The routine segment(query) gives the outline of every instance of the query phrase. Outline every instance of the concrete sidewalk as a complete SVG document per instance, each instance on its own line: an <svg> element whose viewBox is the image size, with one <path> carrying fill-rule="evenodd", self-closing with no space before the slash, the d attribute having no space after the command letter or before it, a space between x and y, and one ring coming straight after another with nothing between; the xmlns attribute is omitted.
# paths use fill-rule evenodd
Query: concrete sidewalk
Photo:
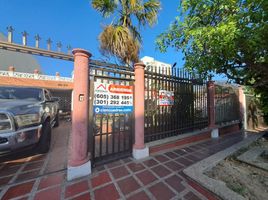
<svg viewBox="0 0 268 200"><path fill-rule="evenodd" d="M218 139L211 139L195 144L173 149L155 154L144 160L136 161L131 158L124 159L98 167L94 168L93 172L90 176L70 182L66 181L66 170L64 169L54 172L49 173L17 183L8 183L1 186L0 199L42 199L46 200L61 199L94 199L98 200L129 199L136 200L155 199L159 200L172 199L185 199L189 200L206 199L218 199L205 190L199 185L187 179L182 172L183 169L238 142L242 141L244 137L242 133L234 133ZM41 161L32 161L32 165ZM1 174L6 172L1 170ZM28 169L30 173L32 169ZM16 165L13 166L16 170Z"/></svg>

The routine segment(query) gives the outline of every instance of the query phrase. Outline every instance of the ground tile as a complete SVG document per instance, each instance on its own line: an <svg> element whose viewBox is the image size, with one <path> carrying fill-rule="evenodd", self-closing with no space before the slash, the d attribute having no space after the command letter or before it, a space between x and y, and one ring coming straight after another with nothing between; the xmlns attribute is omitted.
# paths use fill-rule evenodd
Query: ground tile
<svg viewBox="0 0 268 200"><path fill-rule="evenodd" d="M201 198L200 198L192 192L188 192L185 196L184 194L184 198L187 200L201 200Z"/></svg>
<svg viewBox="0 0 268 200"><path fill-rule="evenodd" d="M175 175L174 175L170 177L165 180L170 186L176 190L176 191L181 192L185 189L185 187L182 183L182 179L179 177Z"/></svg>
<svg viewBox="0 0 268 200"><path fill-rule="evenodd" d="M90 197L90 193L89 192L78 196L74 198L71 199L73 200L90 200L91 198Z"/></svg>
<svg viewBox="0 0 268 200"><path fill-rule="evenodd" d="M119 199L120 196L115 187L113 184L110 184L94 191L95 196L95 200L115 200Z"/></svg>
<svg viewBox="0 0 268 200"><path fill-rule="evenodd" d="M178 155L172 152L166 152L165 155L172 159L174 159L178 157Z"/></svg>
<svg viewBox="0 0 268 200"><path fill-rule="evenodd" d="M150 200L150 199L144 191L140 192L126 199L129 200Z"/></svg>
<svg viewBox="0 0 268 200"><path fill-rule="evenodd" d="M129 173L127 170L124 166L119 166L121 167L117 167L110 170L114 178L117 179L128 175Z"/></svg>
<svg viewBox="0 0 268 200"><path fill-rule="evenodd" d="M93 187L96 187L109 182L111 181L111 179L108 173L108 172L105 171L100 173L99 172L98 176L92 178L91 181Z"/></svg>
<svg viewBox="0 0 268 200"><path fill-rule="evenodd" d="M153 157L161 163L165 162L169 160L170 159L165 156L161 155L157 155Z"/></svg>
<svg viewBox="0 0 268 200"><path fill-rule="evenodd" d="M44 162L42 161L40 162L36 162L27 164L24 168L23 171L26 171L40 169L44 164Z"/></svg>
<svg viewBox="0 0 268 200"><path fill-rule="evenodd" d="M35 195L34 200L59 200L60 198L61 193L61 189L60 186L56 186L58 187L51 188L44 190L43 190L39 192Z"/></svg>
<svg viewBox="0 0 268 200"><path fill-rule="evenodd" d="M97 166L93 168L93 172L97 171L98 172L105 170L105 166L104 165L100 165L98 166Z"/></svg>
<svg viewBox="0 0 268 200"><path fill-rule="evenodd" d="M159 163L153 159L148 159L150 160L147 160L143 162L147 167L151 167L156 165Z"/></svg>
<svg viewBox="0 0 268 200"><path fill-rule="evenodd" d="M180 164L183 164L184 166L188 166L192 164L194 162L192 161L191 161L185 158L181 157L175 160Z"/></svg>
<svg viewBox="0 0 268 200"><path fill-rule="evenodd" d="M0 187L4 186L9 183L9 182L12 178L12 176L7 176L9 177L0 178Z"/></svg>
<svg viewBox="0 0 268 200"><path fill-rule="evenodd" d="M187 147L183 149L185 150L189 153L191 153L195 151L194 149L190 147Z"/></svg>
<svg viewBox="0 0 268 200"><path fill-rule="evenodd" d="M88 182L86 179L85 181L81 181L77 183L71 184L73 185L68 185L66 188L65 194L65 198L68 198L77 194L80 193L84 192L89 189Z"/></svg>
<svg viewBox="0 0 268 200"><path fill-rule="evenodd" d="M42 178L39 184L38 190L39 188L39 190L45 188L60 184L61 184L64 179L64 174L54 174L47 177L43 178Z"/></svg>
<svg viewBox="0 0 268 200"><path fill-rule="evenodd" d="M29 196L27 196L23 197L15 200L28 200L29 198Z"/></svg>
<svg viewBox="0 0 268 200"><path fill-rule="evenodd" d="M0 173L0 177L5 176L13 175L14 174L18 171L21 166L17 166L11 167L5 166L1 169Z"/></svg>
<svg viewBox="0 0 268 200"><path fill-rule="evenodd" d="M141 172L137 174L136 175L143 184L146 185L150 183L151 183L157 179L150 171L146 170L146 171Z"/></svg>
<svg viewBox="0 0 268 200"><path fill-rule="evenodd" d="M175 196L174 192L171 191L164 183L160 182L161 183L158 183L150 187L149 190L157 200L161 200L165 199L166 200L170 199Z"/></svg>
<svg viewBox="0 0 268 200"><path fill-rule="evenodd" d="M153 171L160 177L163 177L168 175L172 172L163 166L161 165L159 165L151 169Z"/></svg>
<svg viewBox="0 0 268 200"><path fill-rule="evenodd" d="M18 175L16 179L16 181L22 181L31 179L37 177L39 174L40 169L37 170L28 172L21 174Z"/></svg>
<svg viewBox="0 0 268 200"><path fill-rule="evenodd" d="M140 188L140 186L137 182L133 177L129 177L125 179L119 181L118 184L123 194L126 195Z"/></svg>
<svg viewBox="0 0 268 200"><path fill-rule="evenodd" d="M196 162L200 160L201 159L193 155L187 155L186 158L193 161L194 162Z"/></svg>
<svg viewBox="0 0 268 200"><path fill-rule="evenodd" d="M134 172L140 171L146 168L140 163L137 163L133 162L127 165L133 173Z"/></svg>
<svg viewBox="0 0 268 200"><path fill-rule="evenodd" d="M121 161L119 160L114 162L113 162L106 165L108 167L106 168L111 168L122 165Z"/></svg>
<svg viewBox="0 0 268 200"><path fill-rule="evenodd" d="M184 168L184 166L177 163L173 161L170 161L164 164L166 166L173 171L178 171Z"/></svg>
<svg viewBox="0 0 268 200"><path fill-rule="evenodd" d="M187 154L187 152L185 150L181 149L176 149L178 150L174 150L174 152L182 156L183 155Z"/></svg>
<svg viewBox="0 0 268 200"><path fill-rule="evenodd" d="M2 199L4 200L6 199L10 199L12 198L21 196L31 192L33 185L35 181L32 181L28 182L17 185L10 187L5 194Z"/></svg>
<svg viewBox="0 0 268 200"><path fill-rule="evenodd" d="M125 163L128 163L132 161L133 160L129 157L121 160Z"/></svg>

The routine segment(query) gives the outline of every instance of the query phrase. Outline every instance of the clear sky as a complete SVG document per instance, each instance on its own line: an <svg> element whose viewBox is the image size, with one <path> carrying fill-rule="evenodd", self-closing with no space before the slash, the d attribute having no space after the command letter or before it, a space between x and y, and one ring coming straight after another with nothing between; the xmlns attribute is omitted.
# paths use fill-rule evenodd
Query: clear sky
<svg viewBox="0 0 268 200"><path fill-rule="evenodd" d="M92 59L99 60L103 60L104 58L99 52L98 36L102 29L103 25L109 23L111 20L104 20L100 14L92 8L89 0L0 0L0 31L7 35L6 27L12 25L15 29L15 43L21 43L21 34L25 29L29 34L28 39L30 47L34 45L34 35L38 33L41 37L41 48L46 48L46 40L50 37L53 42L53 49L56 50L56 44L59 40L63 45L63 51L67 52L66 47L69 43L72 47L79 48L83 48L91 52L93 55ZM146 56L150 56L160 61L172 64L177 61L177 67L182 67L183 63L182 54L171 49L166 53L161 53L155 49L155 37L168 28L169 24L178 14L177 9L178 5L178 1L170 0L162 0L162 8L159 15L158 22L154 27L150 28L149 26L141 31L143 42L140 57ZM36 57L38 60L42 67L43 73L54 75L57 71L63 76L70 76L73 68L73 63L49 58Z"/></svg>

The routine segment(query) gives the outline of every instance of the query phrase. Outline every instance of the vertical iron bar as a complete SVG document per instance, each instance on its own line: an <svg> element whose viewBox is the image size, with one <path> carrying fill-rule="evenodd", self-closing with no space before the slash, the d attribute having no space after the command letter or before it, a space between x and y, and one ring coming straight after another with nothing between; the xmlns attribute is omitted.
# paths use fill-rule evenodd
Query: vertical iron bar
<svg viewBox="0 0 268 200"><path fill-rule="evenodd" d="M118 122L119 126L119 135L118 148L118 152L121 152L121 114L119 114L119 124Z"/></svg>
<svg viewBox="0 0 268 200"><path fill-rule="evenodd" d="M95 123L94 116L93 106L94 96L94 76L91 80L90 78L89 87L89 97L90 95L89 100L89 120L88 137L88 152L90 152L93 163L94 163L95 153L94 146L95 148L95 137L94 129L93 127L96 122Z"/></svg>
<svg viewBox="0 0 268 200"><path fill-rule="evenodd" d="M115 129L115 114L113 114L112 121L113 119L112 124L112 153L115 153L115 132L116 134Z"/></svg>
<svg viewBox="0 0 268 200"><path fill-rule="evenodd" d="M108 155L108 146L109 148L108 144L109 145L108 141L109 135L109 129L108 131L109 127L109 114L106 115L107 118L106 123L107 123L106 126L106 155Z"/></svg>

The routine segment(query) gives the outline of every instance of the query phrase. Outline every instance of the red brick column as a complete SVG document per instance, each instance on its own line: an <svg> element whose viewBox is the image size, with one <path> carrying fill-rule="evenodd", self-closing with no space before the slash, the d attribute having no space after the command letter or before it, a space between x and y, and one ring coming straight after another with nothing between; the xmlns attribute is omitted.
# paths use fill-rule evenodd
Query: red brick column
<svg viewBox="0 0 268 200"><path fill-rule="evenodd" d="M135 73L135 123L135 143L133 146L133 157L136 159L140 159L149 156L149 151L148 147L145 147L144 142L144 113L145 93L145 80L144 73L145 65L142 63L137 63L134 65Z"/></svg>
<svg viewBox="0 0 268 200"><path fill-rule="evenodd" d="M208 95L208 111L209 127L211 130L211 136L212 138L216 138L219 137L219 131L217 127L216 128L215 119L215 86L214 81L208 81L207 85Z"/></svg>
<svg viewBox="0 0 268 200"><path fill-rule="evenodd" d="M207 85L208 93L208 110L209 126L210 128L214 128L215 126L215 85L213 81L208 81Z"/></svg>
<svg viewBox="0 0 268 200"><path fill-rule="evenodd" d="M88 150L88 120L89 108L88 104L89 100L89 59L92 55L90 53L82 49L74 49L72 52L74 56L74 77L73 100L72 125L71 139L69 151L70 151L69 155L68 170L67 176L68 180L70 180L87 175L91 173L91 164L89 160L88 153L87 148Z"/></svg>
<svg viewBox="0 0 268 200"><path fill-rule="evenodd" d="M240 86L239 89L239 102L240 106L239 104L240 108L240 122L242 126L241 128L247 129L245 128L247 128L246 117L246 98L244 92L243 87Z"/></svg>

